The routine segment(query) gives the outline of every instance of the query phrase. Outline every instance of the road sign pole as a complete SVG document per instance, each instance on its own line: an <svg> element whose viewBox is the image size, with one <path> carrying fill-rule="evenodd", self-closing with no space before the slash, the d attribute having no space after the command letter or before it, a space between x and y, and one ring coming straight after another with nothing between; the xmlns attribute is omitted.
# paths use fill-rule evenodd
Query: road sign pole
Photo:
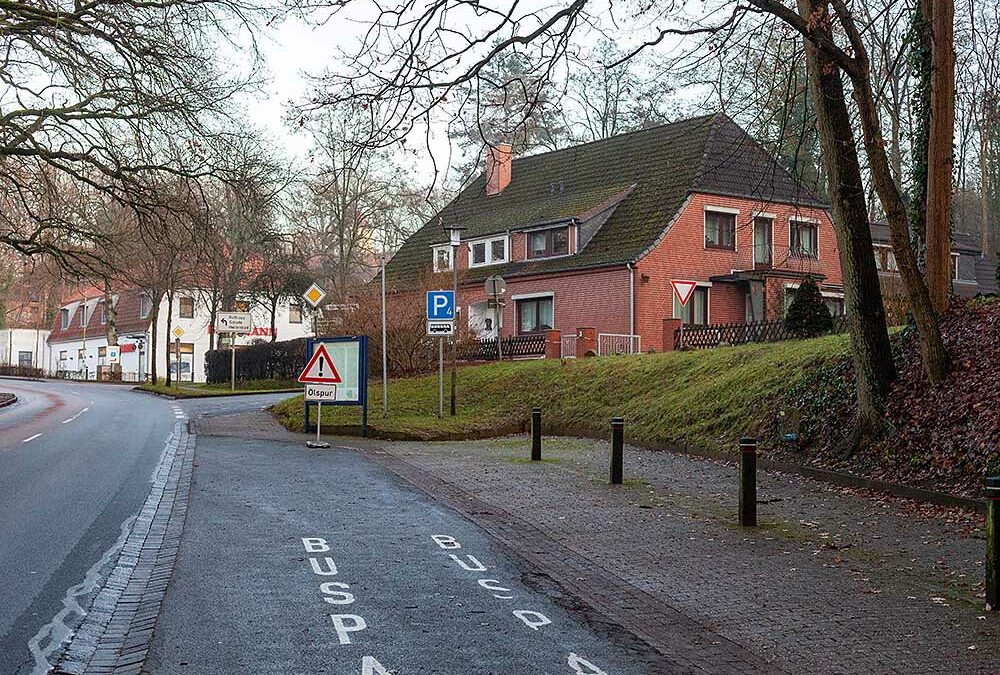
<svg viewBox="0 0 1000 675"><path fill-rule="evenodd" d="M235 391L235 333L230 333L231 359L231 391Z"/></svg>
<svg viewBox="0 0 1000 675"><path fill-rule="evenodd" d="M443 418L444 410L444 339L439 337L439 418Z"/></svg>
<svg viewBox="0 0 1000 675"><path fill-rule="evenodd" d="M452 417L456 415L457 362L457 335L452 335L452 351L450 405L450 413ZM455 299L453 320L457 322L459 311L457 291L457 272L458 242L453 244L452 264L453 296Z"/></svg>
<svg viewBox="0 0 1000 675"><path fill-rule="evenodd" d="M181 366L181 347L180 336L175 339L175 356L176 370L175 385L178 389L180 388Z"/></svg>
<svg viewBox="0 0 1000 675"><path fill-rule="evenodd" d="M683 350L684 334L684 327L683 310L682 315L680 327L679 332L679 342L678 349Z"/></svg>
<svg viewBox="0 0 1000 675"><path fill-rule="evenodd" d="M382 311L382 377L383 399L383 417L387 419L388 413L388 399L387 352L387 320L386 297L385 268L385 255L381 255L381 289Z"/></svg>
<svg viewBox="0 0 1000 675"><path fill-rule="evenodd" d="M317 401L317 409L316 432L316 443L319 444L320 442L322 407L322 400Z"/></svg>

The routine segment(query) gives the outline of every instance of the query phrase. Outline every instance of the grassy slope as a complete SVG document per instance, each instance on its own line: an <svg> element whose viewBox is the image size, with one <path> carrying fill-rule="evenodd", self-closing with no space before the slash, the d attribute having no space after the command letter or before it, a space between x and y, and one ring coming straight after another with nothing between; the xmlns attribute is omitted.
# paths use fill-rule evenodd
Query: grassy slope
<svg viewBox="0 0 1000 675"><path fill-rule="evenodd" d="M203 397L253 393L292 391L301 389L296 382L269 380L238 382L235 392L230 389L230 384L181 383L179 388L175 383L168 387L162 379L155 384L149 382L135 388L161 394L188 397Z"/></svg>
<svg viewBox="0 0 1000 675"><path fill-rule="evenodd" d="M381 384L371 386L369 422L375 435L437 439L461 436L482 436L509 433L521 427L533 406L542 406L544 427L592 433L606 433L611 416L624 416L628 438L649 443L683 442L708 448L731 444L742 434L755 431L766 416L774 416L774 403L787 385L813 366L845 358L848 337L841 335L816 339L691 352L568 360L545 360L486 365L459 369L459 416L448 417L437 419L437 375L391 381L389 394L390 416L383 420ZM275 407L274 415L291 429L302 429L302 403L298 396ZM323 424L333 427L358 423L361 414L356 407L324 408Z"/></svg>

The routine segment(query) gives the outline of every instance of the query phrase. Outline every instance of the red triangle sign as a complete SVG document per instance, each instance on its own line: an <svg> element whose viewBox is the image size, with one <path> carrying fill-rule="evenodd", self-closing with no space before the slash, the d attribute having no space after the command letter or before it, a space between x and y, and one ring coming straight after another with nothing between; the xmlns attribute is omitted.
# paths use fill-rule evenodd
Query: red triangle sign
<svg viewBox="0 0 1000 675"><path fill-rule="evenodd" d="M682 307L686 305L698 283L694 281L671 280L671 283L675 294Z"/></svg>
<svg viewBox="0 0 1000 675"><path fill-rule="evenodd" d="M324 345L320 344L314 352L311 358L298 378L299 382L303 383L326 384L332 384L341 383L341 378L334 365L333 361L330 357Z"/></svg>

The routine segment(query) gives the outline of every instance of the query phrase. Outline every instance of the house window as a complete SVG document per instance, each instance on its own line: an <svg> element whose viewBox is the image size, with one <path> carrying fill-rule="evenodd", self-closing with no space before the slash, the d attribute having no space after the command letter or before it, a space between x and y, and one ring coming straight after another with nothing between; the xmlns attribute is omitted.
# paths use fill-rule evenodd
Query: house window
<svg viewBox="0 0 1000 675"><path fill-rule="evenodd" d="M818 258L818 224L811 222L805 221L789 220L790 236L789 235L790 246L790 254L799 257L814 258Z"/></svg>
<svg viewBox="0 0 1000 675"><path fill-rule="evenodd" d="M736 234L736 214L724 212L705 210L705 248L717 248L735 250Z"/></svg>
<svg viewBox="0 0 1000 675"><path fill-rule="evenodd" d="M107 346L103 346L98 348L98 357L101 358L106 358L107 354Z"/></svg>
<svg viewBox="0 0 1000 675"><path fill-rule="evenodd" d="M81 305L80 312L80 326L84 327L88 324L89 320L88 312L86 303Z"/></svg>
<svg viewBox="0 0 1000 675"><path fill-rule="evenodd" d="M551 329L553 325L553 297L542 297L517 301L518 334L534 333Z"/></svg>
<svg viewBox="0 0 1000 675"><path fill-rule="evenodd" d="M144 294L140 296L140 318L144 319L149 317L152 308L152 304L151 300L148 295Z"/></svg>
<svg viewBox="0 0 1000 675"><path fill-rule="evenodd" d="M100 323L105 326L107 322L106 303L102 301L100 304Z"/></svg>
<svg viewBox="0 0 1000 675"><path fill-rule="evenodd" d="M62 361L66 361L68 357L68 352L65 350L61 350L59 354L59 360Z"/></svg>
<svg viewBox="0 0 1000 675"><path fill-rule="evenodd" d="M832 317L845 316L846 314L846 306L843 298L831 297L823 298L824 304L825 304Z"/></svg>
<svg viewBox="0 0 1000 675"><path fill-rule="evenodd" d="M32 367L33 363L33 353L30 351L18 351L18 366L22 368L28 368Z"/></svg>
<svg viewBox="0 0 1000 675"><path fill-rule="evenodd" d="M65 330L69 327L70 317L69 309L60 309L60 323L61 329Z"/></svg>
<svg viewBox="0 0 1000 675"><path fill-rule="evenodd" d="M683 324L688 325L708 325L709 319L709 298L710 288L706 286L697 286L693 291L686 305L682 307L675 294L673 296L673 317L682 319Z"/></svg>
<svg viewBox="0 0 1000 675"><path fill-rule="evenodd" d="M179 297L179 317L189 319L193 318L194 312L194 299L191 297Z"/></svg>
<svg viewBox="0 0 1000 675"><path fill-rule="evenodd" d="M475 242L469 244L470 256L470 267L482 266L494 264L502 263L507 261L507 253L506 237L492 239Z"/></svg>
<svg viewBox="0 0 1000 675"><path fill-rule="evenodd" d="M434 247L433 252L433 266L434 272L444 272L452 270L453 255L451 245Z"/></svg>
<svg viewBox="0 0 1000 675"><path fill-rule="evenodd" d="M528 238L528 258L541 258L569 254L569 227L561 227L529 233Z"/></svg>
<svg viewBox="0 0 1000 675"><path fill-rule="evenodd" d="M302 309L301 304L293 303L289 305L289 323L296 324L302 324Z"/></svg>

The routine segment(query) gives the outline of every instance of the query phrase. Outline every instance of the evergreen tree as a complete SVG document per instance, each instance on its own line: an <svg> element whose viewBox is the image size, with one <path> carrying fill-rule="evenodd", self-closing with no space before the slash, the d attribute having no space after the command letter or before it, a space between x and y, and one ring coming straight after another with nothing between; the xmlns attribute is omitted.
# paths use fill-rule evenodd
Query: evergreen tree
<svg viewBox="0 0 1000 675"><path fill-rule="evenodd" d="M788 331L799 337L815 337L828 332L834 327L832 317L822 298L819 288L811 276L807 276L796 291L794 299L787 311L785 319L785 326Z"/></svg>

